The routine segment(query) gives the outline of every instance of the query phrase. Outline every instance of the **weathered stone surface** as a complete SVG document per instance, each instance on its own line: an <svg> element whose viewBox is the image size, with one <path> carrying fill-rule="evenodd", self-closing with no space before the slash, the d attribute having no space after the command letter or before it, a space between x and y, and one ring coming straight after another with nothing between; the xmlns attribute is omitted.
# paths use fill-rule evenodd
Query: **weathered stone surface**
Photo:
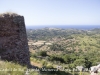
<svg viewBox="0 0 100 75"><path fill-rule="evenodd" d="M24 17L16 14L11 13L13 14L2 14L0 17L0 53L1 59L4 59L10 61L16 61L21 64L30 65L29 50L27 40L26 30L25 28Z"/></svg>

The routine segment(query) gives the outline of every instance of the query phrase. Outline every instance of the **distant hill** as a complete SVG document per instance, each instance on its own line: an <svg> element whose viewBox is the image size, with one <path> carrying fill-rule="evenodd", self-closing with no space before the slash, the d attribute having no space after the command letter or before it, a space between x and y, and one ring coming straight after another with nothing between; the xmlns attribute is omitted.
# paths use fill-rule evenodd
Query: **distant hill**
<svg viewBox="0 0 100 75"><path fill-rule="evenodd" d="M38 29L47 28L45 27L50 28L54 28L67 29L81 29L88 30L89 29L100 28L100 25L26 25L26 28L29 29Z"/></svg>
<svg viewBox="0 0 100 75"><path fill-rule="evenodd" d="M67 49L74 50L81 50L85 51L88 50L92 50L96 49L94 50L99 50L100 46L100 38L99 40L100 36L100 28L97 28L89 30L72 29L66 29L52 28L44 28L40 29L35 29L37 30L27 29L27 31L28 39L31 40L29 39L34 40L41 40L52 43L58 43L62 45Z"/></svg>

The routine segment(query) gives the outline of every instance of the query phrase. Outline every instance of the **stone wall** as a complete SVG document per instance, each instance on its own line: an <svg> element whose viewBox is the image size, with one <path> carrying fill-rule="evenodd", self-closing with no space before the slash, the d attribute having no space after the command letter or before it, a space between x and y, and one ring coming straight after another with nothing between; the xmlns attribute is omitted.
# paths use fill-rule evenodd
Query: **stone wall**
<svg viewBox="0 0 100 75"><path fill-rule="evenodd" d="M7 60L9 61L13 61L17 62L16 61L21 64L29 65L30 64L29 51L27 39L26 30L24 21L24 17L16 14L14 13L10 13L12 14L1 14L0 17L0 55L1 59Z"/></svg>

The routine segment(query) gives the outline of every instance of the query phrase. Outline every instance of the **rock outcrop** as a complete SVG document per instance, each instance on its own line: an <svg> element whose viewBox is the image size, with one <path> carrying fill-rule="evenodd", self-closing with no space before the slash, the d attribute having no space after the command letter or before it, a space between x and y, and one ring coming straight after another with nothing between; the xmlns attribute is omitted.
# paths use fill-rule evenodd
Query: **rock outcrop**
<svg viewBox="0 0 100 75"><path fill-rule="evenodd" d="M1 14L0 17L0 55L1 59L11 61L16 61L21 64L26 65L30 65L29 50L28 45L26 32L24 20L24 17L14 13L9 14L9 13L5 14Z"/></svg>

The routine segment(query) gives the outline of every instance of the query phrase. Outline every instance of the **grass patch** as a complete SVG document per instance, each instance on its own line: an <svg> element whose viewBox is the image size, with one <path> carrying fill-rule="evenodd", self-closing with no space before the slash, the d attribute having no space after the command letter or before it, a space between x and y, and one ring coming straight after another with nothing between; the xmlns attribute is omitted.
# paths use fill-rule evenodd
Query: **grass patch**
<svg viewBox="0 0 100 75"><path fill-rule="evenodd" d="M0 75L25 75L27 68L26 66L22 66L17 63L10 62L6 61L1 61L0 59ZM38 72L34 71L29 71L29 74L32 75L38 75Z"/></svg>

